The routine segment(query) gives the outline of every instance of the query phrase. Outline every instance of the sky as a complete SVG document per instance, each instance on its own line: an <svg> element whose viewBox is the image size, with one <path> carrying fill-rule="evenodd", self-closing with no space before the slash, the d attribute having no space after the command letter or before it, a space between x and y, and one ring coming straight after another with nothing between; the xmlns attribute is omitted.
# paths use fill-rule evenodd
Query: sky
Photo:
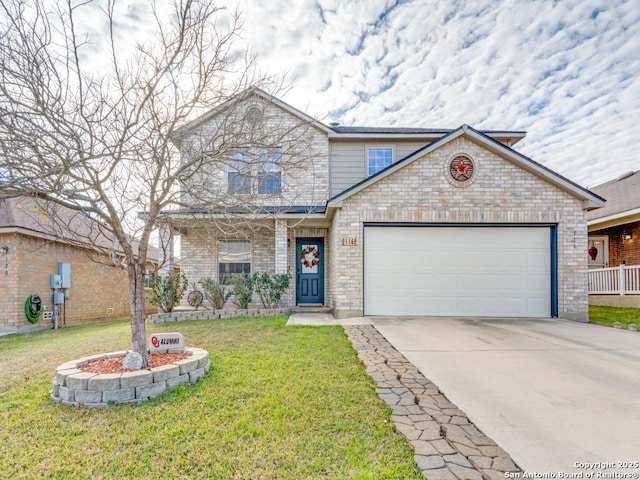
<svg viewBox="0 0 640 480"><path fill-rule="evenodd" d="M528 135L515 149L585 187L593 186L640 167L640 158L635 156L637 136L633 130L640 119L640 1L594 0L461 0L399 0L268 0L227 1L229 7L238 6L244 21L244 37L257 57L262 72L273 74L286 73L294 85L282 100L327 123L335 121L345 125L451 128L466 124L478 129L524 130Z"/></svg>
<svg viewBox="0 0 640 480"><path fill-rule="evenodd" d="M635 126L640 120L640 0L242 0L220 0L219 5L238 10L244 23L237 49L248 48L256 55L259 71L267 75L285 75L292 87L280 96L285 102L326 123L338 122L342 125L444 128L454 129L465 123L477 129L527 131L527 136L514 147L518 151L584 187L592 187L632 170L640 170L640 160L635 155ZM128 28L144 28L145 16L139 6L144 0L120 0L128 15L123 24ZM99 34L97 25L92 32L90 17L85 26L91 34Z"/></svg>

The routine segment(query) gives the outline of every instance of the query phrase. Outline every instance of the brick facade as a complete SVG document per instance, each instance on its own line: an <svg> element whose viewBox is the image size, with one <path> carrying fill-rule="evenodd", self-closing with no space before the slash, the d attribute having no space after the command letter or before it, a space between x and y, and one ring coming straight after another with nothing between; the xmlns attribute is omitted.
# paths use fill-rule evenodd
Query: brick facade
<svg viewBox="0 0 640 480"><path fill-rule="evenodd" d="M60 325L64 319L66 325L70 326L126 317L129 313L128 280L126 270L94 262L90 259L85 250L60 242L54 242L31 236L14 233L0 235L0 245L9 247L8 253L0 255L2 269L0 273L4 280L0 282L0 330L7 332L18 332L52 328L52 322L41 318L34 326L28 322L24 313L24 304L28 296L34 293L39 293L48 312L52 310L52 290L50 286L50 275L56 273L58 261L71 263L71 285L70 294L65 304L64 318L59 319ZM147 308L150 313L158 310L148 303Z"/></svg>
<svg viewBox="0 0 640 480"><path fill-rule="evenodd" d="M205 278L212 278L219 281L218 258L218 246L220 240L246 240L250 242L251 248L251 273L260 272L276 273L275 229L272 222L263 222L263 225L245 225L239 221L237 226L223 230L214 230L190 229L188 235L181 237L181 272L185 274L189 284L189 289L199 282ZM186 295L182 300L181 305L188 306ZM260 300L256 297L253 302L257 304ZM284 235L281 240L286 241Z"/></svg>
<svg viewBox="0 0 640 480"><path fill-rule="evenodd" d="M591 233L594 235L601 236L607 236L609 239L609 251L608 266L615 267L623 263L627 265L640 265L640 222L635 222L624 225L602 229ZM633 239L627 240L623 239L624 233L631 233Z"/></svg>
<svg viewBox="0 0 640 480"><path fill-rule="evenodd" d="M319 237L325 240L325 303L333 307L335 316L363 315L363 235L365 222L480 224L557 224L558 262L558 309L560 317L583 320L587 313L586 252L587 246L585 213L582 208L582 201L467 139L461 138L452 141L346 199L341 208L336 208L330 228L300 225L290 222L287 232L287 271L292 274L292 285L282 302L283 306L295 306L295 268L298 261L295 254L295 240L301 237ZM182 267L190 282L208 276L217 277L217 239L226 236L203 231L201 235L191 233L183 238ZM276 236L283 247L282 222L276 232L275 223L272 219L260 228L247 229L242 237L250 240L252 247L251 271L275 273L282 268L282 258L276 251ZM446 180L445 165L456 154L463 152L472 157L476 165L476 180L466 188L456 188ZM343 238L356 238L356 246L342 245Z"/></svg>
<svg viewBox="0 0 640 480"><path fill-rule="evenodd" d="M289 289L280 301L282 307L295 306L295 296L296 252L296 238L308 237L323 238L325 243L325 293L327 290L330 253L328 228L296 226L295 221L291 226L285 221L265 221L259 228L255 224L252 229L240 223L236 227L218 231L191 229L188 235L181 237L181 270L186 276L190 286L208 277L218 280L218 242L222 239L237 239L248 240L251 245L251 273L289 273L292 277ZM260 307L261 305L258 297L254 295L253 306ZM181 305L186 307L188 303L186 297L182 299ZM276 250L276 238L282 248ZM227 306L233 306L230 300Z"/></svg>
<svg viewBox="0 0 640 480"><path fill-rule="evenodd" d="M266 130L285 127L302 135L295 138L305 152L292 170L282 169L282 193L278 198L246 199L273 206L314 205L325 213L306 217L284 214L252 221L230 218L192 219L180 224L177 216L173 223L174 229L182 235L181 267L191 284L205 277L218 278L218 241L223 238L247 238L251 243L251 272L290 272L293 282L281 304L285 307L295 306L296 238L320 237L324 239L325 304L332 307L335 316L363 315L363 235L365 222L512 225L550 225L555 227L557 243L557 300L559 317L584 320L587 315L587 225L585 209L601 207L601 200L587 191L506 147L523 137L519 132L506 133L502 141L464 125L434 141L411 136L401 129L392 132L356 127L341 129L327 128L285 105L265 100L259 95L235 106L239 115L256 101L264 111ZM410 154L399 168L390 167L369 182L366 175L366 146L372 142L385 143L392 138L397 151L422 151L421 157ZM228 114L217 111L186 128L183 155L193 155L202 150L201 142L213 142L230 123ZM449 161L460 153L470 156L475 164L475 177L461 188L448 175ZM211 185L224 197L227 193L227 172L218 165L218 170L202 171L201 185ZM352 187L329 199L330 187L344 184ZM283 166L288 159L283 155Z"/></svg>
<svg viewBox="0 0 640 480"><path fill-rule="evenodd" d="M557 223L558 253L558 290L559 316L574 319L585 319L588 311L586 274L587 264L585 252L587 248L586 219L580 200L465 138L461 136L346 199L334 217L330 236L331 254L329 273L329 302L338 316L361 315L363 310L363 222L528 224L533 223ZM474 183L465 188L456 188L446 180L445 166L455 154L467 153L476 163L476 178ZM357 238L357 246L342 246L339 240L344 237Z"/></svg>

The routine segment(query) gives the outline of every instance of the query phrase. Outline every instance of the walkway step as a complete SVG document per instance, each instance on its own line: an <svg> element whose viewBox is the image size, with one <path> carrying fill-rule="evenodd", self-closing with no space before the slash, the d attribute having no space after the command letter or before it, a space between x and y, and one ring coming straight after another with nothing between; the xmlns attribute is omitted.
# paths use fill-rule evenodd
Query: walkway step
<svg viewBox="0 0 640 480"><path fill-rule="evenodd" d="M329 306L317 305L312 305L310 306L300 306L290 307L290 312L293 313L332 313L332 308Z"/></svg>

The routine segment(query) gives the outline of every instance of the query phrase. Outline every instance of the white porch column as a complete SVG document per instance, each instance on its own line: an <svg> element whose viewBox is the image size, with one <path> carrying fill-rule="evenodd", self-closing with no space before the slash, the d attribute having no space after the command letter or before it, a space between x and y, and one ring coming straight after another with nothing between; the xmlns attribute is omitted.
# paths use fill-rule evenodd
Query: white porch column
<svg viewBox="0 0 640 480"><path fill-rule="evenodd" d="M158 275L163 276L173 275L174 271L174 266L175 262L174 255L174 241L172 229L168 224L161 224L159 227L159 250L158 260L159 264Z"/></svg>
<svg viewBox="0 0 640 480"><path fill-rule="evenodd" d="M287 221L285 220L275 219L275 274L282 274L287 272Z"/></svg>

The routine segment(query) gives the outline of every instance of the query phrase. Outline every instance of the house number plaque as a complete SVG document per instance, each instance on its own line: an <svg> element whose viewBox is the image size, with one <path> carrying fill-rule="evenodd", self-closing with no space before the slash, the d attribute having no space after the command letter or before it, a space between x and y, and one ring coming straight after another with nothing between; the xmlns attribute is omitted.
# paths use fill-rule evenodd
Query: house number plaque
<svg viewBox="0 0 640 480"><path fill-rule="evenodd" d="M357 246L357 238L343 238L342 241L342 245L345 246Z"/></svg>

